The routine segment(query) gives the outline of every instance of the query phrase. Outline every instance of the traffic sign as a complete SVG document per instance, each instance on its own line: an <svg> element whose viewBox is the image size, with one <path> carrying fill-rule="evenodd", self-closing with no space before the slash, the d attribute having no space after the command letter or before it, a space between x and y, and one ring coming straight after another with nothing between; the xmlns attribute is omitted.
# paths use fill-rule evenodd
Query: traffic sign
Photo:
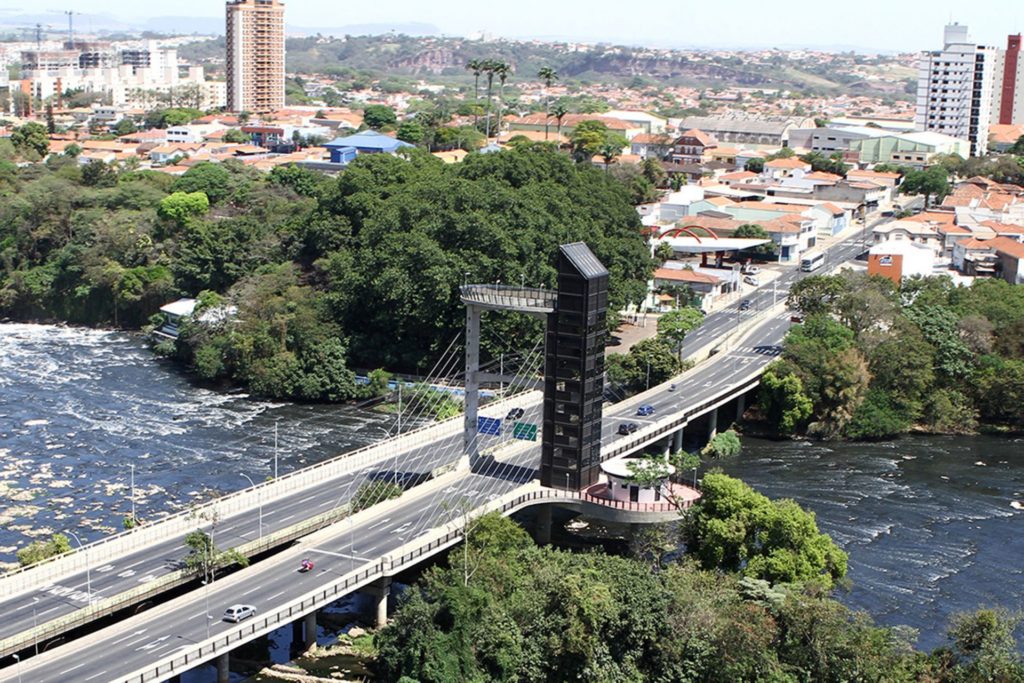
<svg viewBox="0 0 1024 683"><path fill-rule="evenodd" d="M537 440L538 425L529 423L520 422L516 422L513 427L513 437L517 439L533 441Z"/></svg>
<svg viewBox="0 0 1024 683"><path fill-rule="evenodd" d="M501 432L501 419L479 416L477 428L479 433L483 435L493 435L498 436Z"/></svg>

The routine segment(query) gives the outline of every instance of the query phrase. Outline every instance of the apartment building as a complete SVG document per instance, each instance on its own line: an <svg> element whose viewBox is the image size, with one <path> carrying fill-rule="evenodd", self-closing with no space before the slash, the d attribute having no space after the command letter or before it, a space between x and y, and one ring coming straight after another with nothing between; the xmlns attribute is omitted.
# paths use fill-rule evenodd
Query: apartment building
<svg viewBox="0 0 1024 683"><path fill-rule="evenodd" d="M1003 71L999 87L998 115L995 122L1004 125L1024 124L1024 57L1021 53L1021 34L1008 35L1003 61Z"/></svg>
<svg viewBox="0 0 1024 683"><path fill-rule="evenodd" d="M276 0L228 0L226 7L226 49L228 108L240 112L266 113L283 108L285 103L285 57L284 4Z"/></svg>
<svg viewBox="0 0 1024 683"><path fill-rule="evenodd" d="M970 141L972 157L987 154L989 127L992 123L997 81L1002 88L1003 53L1001 49L976 44L968 37L968 27L956 23L945 26L943 50L924 53L920 64L915 124L919 130L930 131Z"/></svg>

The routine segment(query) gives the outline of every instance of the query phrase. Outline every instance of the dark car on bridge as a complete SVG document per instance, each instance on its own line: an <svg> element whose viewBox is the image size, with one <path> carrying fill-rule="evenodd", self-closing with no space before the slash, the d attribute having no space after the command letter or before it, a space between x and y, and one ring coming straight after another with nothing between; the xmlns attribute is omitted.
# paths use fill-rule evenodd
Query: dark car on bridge
<svg viewBox="0 0 1024 683"><path fill-rule="evenodd" d="M619 424L618 429L618 433L621 435L628 435L633 433L637 431L638 427L637 423L630 422Z"/></svg>
<svg viewBox="0 0 1024 683"><path fill-rule="evenodd" d="M519 419L523 417L525 413L524 409L520 408L512 408L507 414L505 420L515 420Z"/></svg>
<svg viewBox="0 0 1024 683"><path fill-rule="evenodd" d="M655 409L652 405L648 404L642 404L637 410L636 415L644 417L649 416L655 414Z"/></svg>
<svg viewBox="0 0 1024 683"><path fill-rule="evenodd" d="M739 311L745 311L749 309L751 305L751 301L749 299L745 299L740 302L739 307Z"/></svg>

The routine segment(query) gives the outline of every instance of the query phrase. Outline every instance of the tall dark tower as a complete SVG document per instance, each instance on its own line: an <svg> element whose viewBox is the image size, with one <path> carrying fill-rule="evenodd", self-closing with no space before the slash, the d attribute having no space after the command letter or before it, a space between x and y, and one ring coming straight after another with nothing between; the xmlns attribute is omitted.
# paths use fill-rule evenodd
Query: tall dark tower
<svg viewBox="0 0 1024 683"><path fill-rule="evenodd" d="M558 284L555 310L549 314L546 337L543 440L542 445L541 482L545 486L578 490L596 483L600 470L601 429L606 328L608 271L583 242L561 245L558 260Z"/></svg>

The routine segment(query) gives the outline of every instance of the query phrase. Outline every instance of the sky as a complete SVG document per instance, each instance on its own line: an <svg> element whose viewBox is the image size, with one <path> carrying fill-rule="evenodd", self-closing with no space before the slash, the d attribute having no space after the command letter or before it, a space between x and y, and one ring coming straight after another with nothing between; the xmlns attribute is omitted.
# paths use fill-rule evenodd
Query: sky
<svg viewBox="0 0 1024 683"><path fill-rule="evenodd" d="M502 37L575 40L652 46L752 48L769 47L848 47L895 52L941 48L942 26L952 19L969 26L973 38L981 44L1005 46L1007 33L1024 31L1024 2L1018 0L863 0L843 3L823 0L669 0L637 5L621 0L517 0L513 2L470 0L390 0L386 3L328 0L291 0L286 3L286 24L298 27L338 27L355 24L422 23L433 25L444 35L466 35L482 31ZM90 14L102 12L124 20L141 20L161 16L224 17L222 0L177 0L173 3L141 3L136 0L56 0L44 10L71 10L84 13L75 22L86 28ZM0 0L0 22L5 15L44 11L43 7L21 0ZM64 20L59 11L50 13L55 27Z"/></svg>

